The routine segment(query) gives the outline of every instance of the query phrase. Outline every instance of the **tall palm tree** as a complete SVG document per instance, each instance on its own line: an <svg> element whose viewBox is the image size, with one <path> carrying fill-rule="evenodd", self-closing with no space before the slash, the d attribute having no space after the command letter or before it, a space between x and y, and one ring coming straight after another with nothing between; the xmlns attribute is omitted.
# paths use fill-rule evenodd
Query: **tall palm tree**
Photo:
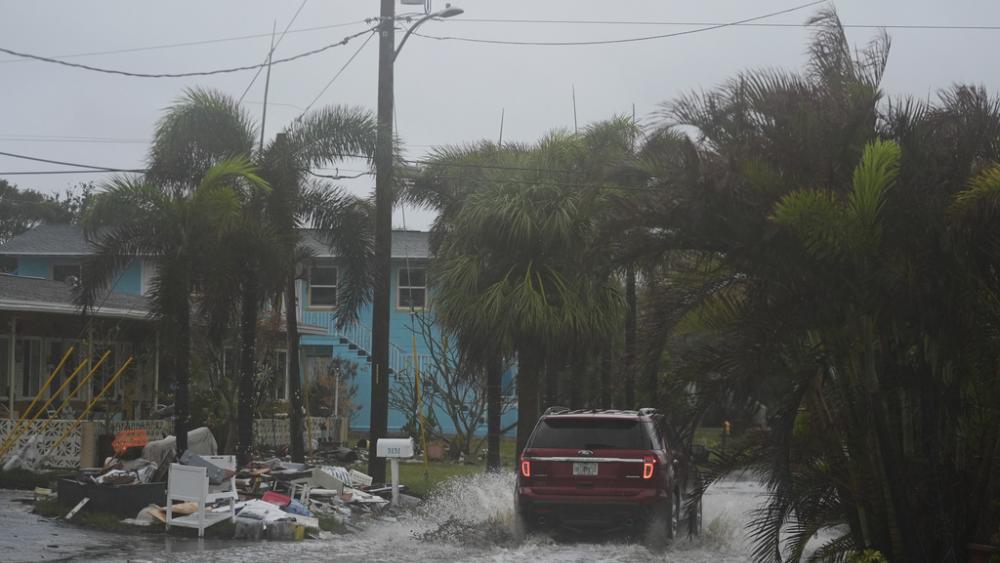
<svg viewBox="0 0 1000 563"><path fill-rule="evenodd" d="M250 304L267 302L271 295L284 295L290 378L289 385L290 441L294 460L304 460L304 434L295 289L301 258L307 257L300 229L313 226L341 260L344 274L340 281L337 321L341 326L352 321L367 298L370 285L368 262L372 244L366 203L330 185L307 181L312 167L333 164L356 155L371 157L375 135L374 119L367 110L337 106L317 110L295 121L258 151L253 150L258 133L252 119L230 96L214 91L195 89L186 91L159 122L150 155L151 165L150 176L165 185L184 185L196 180L210 164L233 155L243 155L257 164L261 175L273 186L269 192L249 200L244 226L251 229L240 243L250 261L274 255L275 244L281 251L281 283L276 287L262 279L271 277L262 268L245 268L239 284L240 294L227 294L243 306L229 308L243 310L240 379L247 396L255 374L254 343L249 328L256 325L256 308ZM250 448L252 425L249 396L242 401L241 448ZM251 242L261 244L256 250L247 247Z"/></svg>
<svg viewBox="0 0 1000 563"><path fill-rule="evenodd" d="M113 282L118 272L138 256L147 256L156 263L150 294L152 316L159 320L169 354L167 358L175 378L175 431L178 455L186 449L190 419L189 398L192 293L201 289L213 267L210 249L216 248L226 235L226 230L239 220L241 211L239 190L242 183L259 190L267 184L256 175L252 166L245 158L235 157L218 162L206 170L192 189L163 189L134 176L122 176L113 180L95 197L84 222L85 230L95 243L96 252L82 264L77 300L86 310L94 306Z"/></svg>
<svg viewBox="0 0 1000 563"><path fill-rule="evenodd" d="M701 394L767 402L769 431L749 434L718 467L757 467L768 485L768 503L751 524L756 561L800 560L806 542L821 528L841 525L846 533L819 549L819 559L839 560L865 549L880 550L889 560L926 561L960 557L968 541L987 541L1000 521L995 504L998 432L996 361L998 356L995 260L994 211L998 183L992 166L1000 157L1000 103L980 89L959 86L943 93L938 104L883 100L878 88L889 43L884 37L853 55L834 13L821 13L807 71L801 75L774 71L745 73L716 91L683 99L667 108L667 128L682 124L692 133L689 178L657 180L659 201L650 220L650 253L693 257L708 265L686 290L694 296L673 328L672 337L687 342L668 367L698 383Z"/></svg>
<svg viewBox="0 0 1000 563"><path fill-rule="evenodd" d="M620 296L602 254L594 219L607 202L607 192L580 179L589 155L585 136L556 132L533 146L494 150L489 144L481 154L462 157L494 160L493 164L480 166L477 188L461 197L460 204L446 208L435 227L435 262L433 273L437 288L437 313L468 342L489 342L493 350L517 352L518 448L522 449L539 413L539 386L550 347L609 334L620 312ZM455 168L455 162L437 162L437 168ZM429 174L438 173L433 165Z"/></svg>

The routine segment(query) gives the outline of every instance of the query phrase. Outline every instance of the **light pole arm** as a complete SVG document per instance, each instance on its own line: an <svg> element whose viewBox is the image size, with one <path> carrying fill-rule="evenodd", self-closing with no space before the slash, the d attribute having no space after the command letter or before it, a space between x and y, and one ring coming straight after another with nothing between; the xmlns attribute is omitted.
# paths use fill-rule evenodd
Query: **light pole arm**
<svg viewBox="0 0 1000 563"><path fill-rule="evenodd" d="M394 52L393 59L394 62L408 39L415 30L421 25L427 21L439 15L439 11L434 13L429 14L416 21L405 33L400 43Z"/></svg>

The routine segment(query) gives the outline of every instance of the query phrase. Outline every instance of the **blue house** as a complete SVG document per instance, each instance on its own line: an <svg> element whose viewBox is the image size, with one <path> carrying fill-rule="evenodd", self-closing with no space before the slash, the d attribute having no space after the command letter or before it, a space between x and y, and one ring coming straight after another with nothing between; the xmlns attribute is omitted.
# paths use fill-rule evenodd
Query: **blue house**
<svg viewBox="0 0 1000 563"><path fill-rule="evenodd" d="M304 381L310 381L326 370L331 358L357 363L356 393L350 413L337 413L349 416L352 430L368 430L370 416L371 380L369 357L371 346L371 308L367 307L359 313L359 322L337 328L338 283L341 275L337 259L312 231L304 231L304 239L315 257L304 268L304 279L297 282L297 306L301 337L302 373L296 375ZM429 290L427 268L431 258L427 232L394 231L392 241L390 363L396 389L405 382L401 374L412 374L416 366L422 366L424 373L433 374L427 340L441 338L436 328L426 336L420 326L418 315L431 315L434 291ZM82 261L93 252L93 246L86 239L81 228L75 225L40 225L0 246L0 258L16 277L63 281L79 274ZM142 296L148 293L156 266L155 257L137 257L119 273L112 288L115 294ZM288 364L286 351L277 349L274 358L275 399L284 400L288 397ZM400 432L411 414L394 407L389 410L389 428L391 432ZM437 410L437 419L444 433L454 432L454 426L441 408ZM512 408L504 417L503 425L507 426L517 418ZM513 375L512 371L505 376L505 387L509 388Z"/></svg>

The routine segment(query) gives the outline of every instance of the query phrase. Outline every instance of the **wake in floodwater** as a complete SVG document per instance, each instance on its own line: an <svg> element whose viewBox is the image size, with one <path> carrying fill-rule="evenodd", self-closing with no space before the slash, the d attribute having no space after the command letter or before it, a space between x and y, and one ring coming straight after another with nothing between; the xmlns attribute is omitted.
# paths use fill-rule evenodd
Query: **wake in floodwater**
<svg viewBox="0 0 1000 563"><path fill-rule="evenodd" d="M743 529L749 512L758 507L762 498L762 489L754 483L746 481L726 481L713 486L706 496L704 506L704 532L698 537L680 537L665 553L653 554L637 543L631 543L615 536L560 536L558 540L544 535L530 537L523 543L518 543L513 532L514 472L457 478L443 483L411 518L398 523L411 526L410 537L420 544L439 548L450 545L470 550L482 550L482 555L496 561L542 560L549 561L603 560L614 561L746 561L746 541Z"/></svg>
<svg viewBox="0 0 1000 563"><path fill-rule="evenodd" d="M375 520L361 531L318 541L233 544L213 548L187 545L183 554L168 541L159 545L152 541L135 551L128 560L165 561L208 561L220 563L267 561L294 561L298 563L377 561L387 562L494 563L536 562L563 563L588 561L639 562L747 563L749 559L744 527L752 510L760 506L765 497L762 487L752 482L735 480L718 483L709 489L704 502L704 533L696 538L679 538L663 553L652 553L640 544L603 536L554 538L542 535L532 536L522 542L514 541L513 528L514 476L513 472L496 475L478 475L453 479L441 484L429 499L413 510Z"/></svg>

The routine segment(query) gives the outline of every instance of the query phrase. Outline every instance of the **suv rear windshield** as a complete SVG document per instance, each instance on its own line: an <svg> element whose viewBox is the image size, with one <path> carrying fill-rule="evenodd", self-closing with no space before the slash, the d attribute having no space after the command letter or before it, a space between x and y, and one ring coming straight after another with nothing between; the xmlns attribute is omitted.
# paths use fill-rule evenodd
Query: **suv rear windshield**
<svg viewBox="0 0 1000 563"><path fill-rule="evenodd" d="M608 419L548 419L542 421L536 429L528 446L532 448L599 449L634 449L645 450L654 449L648 434L641 423L636 420Z"/></svg>

